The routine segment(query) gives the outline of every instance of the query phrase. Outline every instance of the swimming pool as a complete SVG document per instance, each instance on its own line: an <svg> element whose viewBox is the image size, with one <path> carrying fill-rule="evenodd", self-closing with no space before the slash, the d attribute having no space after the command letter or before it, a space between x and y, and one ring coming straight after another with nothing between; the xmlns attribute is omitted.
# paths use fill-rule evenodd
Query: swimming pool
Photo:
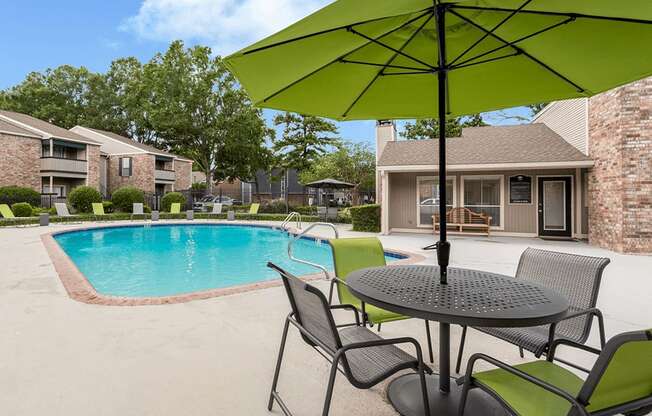
<svg viewBox="0 0 652 416"><path fill-rule="evenodd" d="M266 267L266 262L271 261L297 275L318 273L319 269L292 261L288 258L287 246L291 236L279 230L261 226L222 224L162 224L150 226L122 226L91 229L59 233L53 237L79 270L98 293L103 295L126 297L161 297L222 288L269 280L278 279L278 274ZM310 238L301 238L294 244L294 256L323 265L332 271L332 257L329 244ZM396 254L387 253L385 258L389 261L404 257Z"/></svg>

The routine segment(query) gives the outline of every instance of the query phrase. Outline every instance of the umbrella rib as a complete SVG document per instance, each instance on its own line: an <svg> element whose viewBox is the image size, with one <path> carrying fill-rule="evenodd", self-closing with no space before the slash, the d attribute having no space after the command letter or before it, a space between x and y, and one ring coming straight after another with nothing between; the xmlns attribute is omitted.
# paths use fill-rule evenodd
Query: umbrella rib
<svg viewBox="0 0 652 416"><path fill-rule="evenodd" d="M381 42L375 39L371 38L364 34L359 32L352 28L350 28L349 31L368 40L373 43L390 50L398 54L416 62L425 66L435 71L437 68L421 60L410 55L404 53L400 50L392 47ZM411 38L408 40L412 40Z"/></svg>
<svg viewBox="0 0 652 416"><path fill-rule="evenodd" d="M344 58L349 55L356 52L369 44L371 42L367 42L343 54L331 61L319 67L313 71L301 77L263 99L257 102L265 102L281 93L299 83L335 62L339 62ZM421 14L407 21L395 28L378 36L377 39L381 38L395 32L419 19L432 13L431 9L428 9L427 12Z"/></svg>
<svg viewBox="0 0 652 416"><path fill-rule="evenodd" d="M644 24L652 24L652 20L631 18L584 14L582 13L542 11L543 10L520 10L519 13L528 14L532 14L554 16L561 16L581 18L613 21ZM485 11L506 12L512 12L516 9L493 7L467 6L463 5L451 4L448 8L455 9L461 9Z"/></svg>
<svg viewBox="0 0 652 416"><path fill-rule="evenodd" d="M393 51L395 52L382 68L379 70L373 78L358 95L342 115L343 118L345 118L351 110L375 82L384 72L387 65L391 64L402 51L408 45L433 17L435 13L430 13L430 16L419 26L415 32L413 32L403 45L398 49ZM432 67L428 64L424 64L426 65L436 71L436 68Z"/></svg>
<svg viewBox="0 0 652 416"><path fill-rule="evenodd" d="M393 16L384 16L355 23L328 29L312 33L281 41L249 50L241 54L246 55L294 42L321 35L330 33L335 31L348 29L349 27L361 25L395 17L397 17L417 13L427 12L424 15L432 9L431 7L420 10Z"/></svg>
<svg viewBox="0 0 652 416"><path fill-rule="evenodd" d="M406 75L418 75L429 74L429 75L437 73L439 71L434 70L432 71L416 71L400 72L384 73L379 75L383 76L387 76Z"/></svg>
<svg viewBox="0 0 652 416"><path fill-rule="evenodd" d="M486 63L512 57L517 56L522 54L522 52L517 50L517 51L513 52L513 53L497 57L485 59L486 60L476 61L478 62L464 63L469 61L468 60L451 68L450 70L454 70L468 67Z"/></svg>
<svg viewBox="0 0 652 416"><path fill-rule="evenodd" d="M480 54L465 60L453 67L469 66L464 64L466 64L480 58L503 49L507 47L513 47L518 43L558 27L566 24L575 20L572 16L568 18L538 31L513 41Z"/></svg>
<svg viewBox="0 0 652 416"><path fill-rule="evenodd" d="M582 93L586 91L585 89L562 74L548 65L544 62L532 55L523 49L515 45L511 45L511 47L520 52L534 62L540 66L572 86ZM486 32L488 30L483 27L464 16L458 13L454 10L450 10L450 12L474 26L479 29ZM489 34L504 44L509 44L509 42L494 33Z"/></svg>
<svg viewBox="0 0 652 416"><path fill-rule="evenodd" d="M423 71L432 72L425 68L410 67L406 66L394 65L384 65L386 64L368 62L348 60L346 59L342 59L339 61L343 63L373 66L389 68L402 69L419 71Z"/></svg>
<svg viewBox="0 0 652 416"><path fill-rule="evenodd" d="M477 40L459 55L450 62L451 67L454 64L484 40L492 33L494 32L526 6L533 0L526 0L520 7L512 12L491 29L489 33L485 33L482 37Z"/></svg>

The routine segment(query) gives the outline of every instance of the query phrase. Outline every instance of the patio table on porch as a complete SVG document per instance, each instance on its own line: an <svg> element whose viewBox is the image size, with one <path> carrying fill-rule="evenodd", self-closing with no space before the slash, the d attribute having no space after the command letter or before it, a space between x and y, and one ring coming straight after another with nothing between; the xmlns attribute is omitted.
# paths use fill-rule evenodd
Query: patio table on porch
<svg viewBox="0 0 652 416"><path fill-rule="evenodd" d="M440 322L439 375L427 376L431 415L457 415L460 389L450 378L450 324L490 327L522 327L542 325L557 322L567 313L570 304L566 298L543 286L494 273L460 268L448 268L448 284L440 284L439 266L414 265L410 266L390 266L362 269L347 276L347 285L352 293L363 301L387 310L418 318ZM396 378L388 387L389 400L397 411L403 416L424 415L418 376L413 373ZM494 400L482 393L474 392L474 397L470 395L466 414L487 416L508 414Z"/></svg>

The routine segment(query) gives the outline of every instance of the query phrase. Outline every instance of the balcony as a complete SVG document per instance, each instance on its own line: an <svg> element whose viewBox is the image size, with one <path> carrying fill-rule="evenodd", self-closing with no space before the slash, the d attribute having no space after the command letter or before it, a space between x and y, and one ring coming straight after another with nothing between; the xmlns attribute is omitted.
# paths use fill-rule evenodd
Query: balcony
<svg viewBox="0 0 652 416"><path fill-rule="evenodd" d="M76 177L86 177L87 173L87 160L72 159L53 157L42 157L40 169L42 174L63 174L63 176Z"/></svg>
<svg viewBox="0 0 652 416"><path fill-rule="evenodd" d="M175 171L171 170L166 170L156 169L155 172L155 181L166 182L174 182L175 180Z"/></svg>

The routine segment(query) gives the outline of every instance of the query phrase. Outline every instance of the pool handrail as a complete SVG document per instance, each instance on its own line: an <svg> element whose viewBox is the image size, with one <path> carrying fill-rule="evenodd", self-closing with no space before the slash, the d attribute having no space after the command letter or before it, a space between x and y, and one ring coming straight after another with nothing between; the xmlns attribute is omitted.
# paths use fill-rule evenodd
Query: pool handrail
<svg viewBox="0 0 652 416"><path fill-rule="evenodd" d="M320 270L325 274L326 280L331 280L328 270L324 266L301 259L294 257L292 251L293 243L298 240L303 236L309 231L314 228L318 226L324 226L330 228L334 231L335 238L338 239L339 237L339 233L336 227L331 223L317 222L313 223L300 233L293 236L290 240L288 244L288 249L287 249L289 258L293 261L311 266L316 268Z"/></svg>
<svg viewBox="0 0 652 416"><path fill-rule="evenodd" d="M286 230L286 225L288 225L292 220L292 219L296 218L297 228L299 231L302 227L302 220L301 215L299 212L293 211L288 214L284 220L281 225L281 229Z"/></svg>

